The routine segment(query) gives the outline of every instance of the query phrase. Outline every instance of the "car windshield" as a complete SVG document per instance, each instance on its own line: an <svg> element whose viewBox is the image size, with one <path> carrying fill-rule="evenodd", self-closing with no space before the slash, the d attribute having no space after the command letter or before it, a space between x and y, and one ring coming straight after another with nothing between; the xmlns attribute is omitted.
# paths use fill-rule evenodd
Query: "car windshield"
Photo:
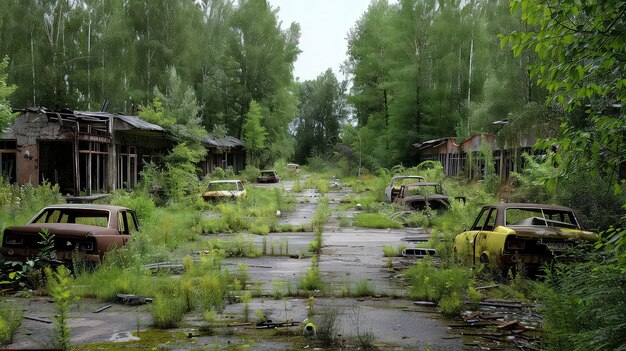
<svg viewBox="0 0 626 351"><path fill-rule="evenodd" d="M104 210L82 209L45 209L32 223L42 224L43 223L66 223L90 225L107 228L108 226L109 216L109 212Z"/></svg>
<svg viewBox="0 0 626 351"><path fill-rule="evenodd" d="M409 187L407 192L407 196L413 196L418 195L427 196L441 193L436 185L425 185L423 186L413 186Z"/></svg>
<svg viewBox="0 0 626 351"><path fill-rule="evenodd" d="M392 180L392 185L395 187L400 187L400 186L414 183L419 182L423 182L424 178L420 176L411 176L409 177L404 177L393 179Z"/></svg>
<svg viewBox="0 0 626 351"><path fill-rule="evenodd" d="M220 182L218 183L209 183L207 187L207 191L237 191L238 187L236 182Z"/></svg>
<svg viewBox="0 0 626 351"><path fill-rule="evenodd" d="M579 227L573 212L567 210L532 208L508 208L505 212L505 222L507 226L546 226L568 228L577 228Z"/></svg>
<svg viewBox="0 0 626 351"><path fill-rule="evenodd" d="M275 172L273 171L262 171L261 174L261 176L274 176L275 174Z"/></svg>

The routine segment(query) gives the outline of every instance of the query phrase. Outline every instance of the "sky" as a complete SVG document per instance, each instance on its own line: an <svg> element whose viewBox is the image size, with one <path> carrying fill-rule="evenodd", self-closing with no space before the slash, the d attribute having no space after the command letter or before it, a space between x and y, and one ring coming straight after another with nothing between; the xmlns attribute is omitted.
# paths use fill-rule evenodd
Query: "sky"
<svg viewBox="0 0 626 351"><path fill-rule="evenodd" d="M344 78L340 70L340 66L346 58L347 44L347 34L366 10L371 0L267 0L273 8L279 7L278 17L282 24L283 29L288 28L292 22L298 22L301 27L300 47L301 52L294 66L294 76L301 81L312 80L327 70L331 68L340 81Z"/></svg>

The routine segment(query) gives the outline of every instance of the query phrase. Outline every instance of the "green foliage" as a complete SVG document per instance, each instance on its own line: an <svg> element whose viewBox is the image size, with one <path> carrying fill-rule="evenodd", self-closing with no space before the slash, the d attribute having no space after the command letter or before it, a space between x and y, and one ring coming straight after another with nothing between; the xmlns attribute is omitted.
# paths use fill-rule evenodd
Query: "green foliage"
<svg viewBox="0 0 626 351"><path fill-rule="evenodd" d="M260 152L266 147L265 143L267 134L266 130L261 123L263 118L260 105L256 101L252 100L250 104L246 121L243 127L243 139L246 145L249 162L256 167L260 167Z"/></svg>
<svg viewBox="0 0 626 351"><path fill-rule="evenodd" d="M321 290L324 286L321 272L317 266L313 266L309 268L305 274L300 280L297 285L300 290L308 291Z"/></svg>
<svg viewBox="0 0 626 351"><path fill-rule="evenodd" d="M254 243L249 235L238 234L225 240L216 238L209 240L207 247L210 250L215 250L225 257L260 257L261 251Z"/></svg>
<svg viewBox="0 0 626 351"><path fill-rule="evenodd" d="M386 245L383 247L383 251L384 257L396 257L401 256L403 251L407 246L406 244L401 244L395 247L391 245Z"/></svg>
<svg viewBox="0 0 626 351"><path fill-rule="evenodd" d="M112 193L110 197L110 201L111 205L121 206L130 208L134 210L140 222L140 224L150 219L156 209L156 206L151 196L145 192L140 191L128 192L123 190L119 190Z"/></svg>
<svg viewBox="0 0 626 351"><path fill-rule="evenodd" d="M18 88L14 85L8 85L8 71L9 59L6 55L0 62L0 131L4 131L15 118L16 114L12 113L10 104L9 103L9 98L14 92Z"/></svg>
<svg viewBox="0 0 626 351"><path fill-rule="evenodd" d="M165 295L160 293L156 294L154 300L149 309L152 315L153 323L154 327L161 329L165 329L174 328L178 326L182 320L187 310L187 305L184 297L180 291L170 295Z"/></svg>
<svg viewBox="0 0 626 351"><path fill-rule="evenodd" d="M35 186L28 184L21 186L14 184L9 184L7 179L1 179L0 186L0 226L3 233L4 227L14 225L23 225L44 207L53 204L62 203L65 201L59 192L58 185L53 185L44 181L41 185Z"/></svg>
<svg viewBox="0 0 626 351"><path fill-rule="evenodd" d="M622 25L626 3L619 0L611 0L598 3L589 3L570 0L562 1L512 0L510 6L511 14L521 13L521 18L529 28L502 37L502 47L511 42L511 49L516 57L525 52L535 51L539 60L529 66L530 74L549 93L548 102L562 106L565 112L563 116L558 137L539 144L544 149L556 143L559 147L554 161L564 164L564 172L559 176L564 178L577 173L589 173L594 176L602 175L608 179L607 190L620 191L619 185L624 176L620 169L626 159L622 151L624 143L623 127L625 122L622 117L626 100L626 87L624 58L622 54L626 45L623 40L625 31Z"/></svg>
<svg viewBox="0 0 626 351"><path fill-rule="evenodd" d="M364 279L359 281L355 283L355 289L353 295L357 297L362 297L371 296L375 294L375 291L370 282L368 279Z"/></svg>
<svg viewBox="0 0 626 351"><path fill-rule="evenodd" d="M375 213L359 213L353 217L353 226L383 229L391 228L398 229L404 226L400 223L390 219L383 215Z"/></svg>
<svg viewBox="0 0 626 351"><path fill-rule="evenodd" d="M74 284L74 280L69 270L62 265L57 267L55 272L47 266L46 273L48 284L48 293L53 300L56 308L55 325L55 334L57 346L64 350L70 349L71 338L69 324L69 313L70 305L74 298L72 292L72 288Z"/></svg>
<svg viewBox="0 0 626 351"><path fill-rule="evenodd" d="M472 281L472 275L469 268L455 267L444 269L439 269L434 266L431 259L425 258L414 265L406 271L406 275L411 283L410 297L417 299L423 299L438 302L440 307L444 312L449 313L458 312L462 307L461 300L468 294Z"/></svg>
<svg viewBox="0 0 626 351"><path fill-rule="evenodd" d="M626 296L623 286L624 273L623 266L619 267L614 259L602 262L591 262L566 265L559 265L548 277L547 283L551 289L546 291L544 313L544 329L549 332L547 336L547 345L550 350L583 350L598 349L615 350L624 348L626 333L623 317L626 312L626 306L622 303L607 303L607 301L626 301Z"/></svg>
<svg viewBox="0 0 626 351"><path fill-rule="evenodd" d="M0 345L7 345L13 342L13 337L21 324L21 321L23 316L23 312L20 304L0 302Z"/></svg>
<svg viewBox="0 0 626 351"><path fill-rule="evenodd" d="M339 132L341 121L346 118L347 113L343 96L345 88L345 84L340 84L332 70L328 69L314 80L301 83L300 88L298 111L296 117L296 138L295 161L302 163L306 161L308 157L313 155L324 158L330 156L333 146L339 142ZM311 159L308 164L311 165Z"/></svg>
<svg viewBox="0 0 626 351"><path fill-rule="evenodd" d="M249 164L247 165L246 165L245 169L238 174L239 179L240 179L249 183L255 183L256 181L257 176L260 174L260 170L256 167Z"/></svg>

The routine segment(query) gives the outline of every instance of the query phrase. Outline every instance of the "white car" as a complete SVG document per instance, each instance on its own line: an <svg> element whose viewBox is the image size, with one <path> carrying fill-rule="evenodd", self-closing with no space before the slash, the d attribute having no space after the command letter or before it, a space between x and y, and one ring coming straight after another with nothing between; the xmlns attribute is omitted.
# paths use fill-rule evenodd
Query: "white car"
<svg viewBox="0 0 626 351"><path fill-rule="evenodd" d="M224 199L229 199L244 198L248 195L241 181L239 180L219 180L209 182L206 189L202 195L205 201L217 200Z"/></svg>

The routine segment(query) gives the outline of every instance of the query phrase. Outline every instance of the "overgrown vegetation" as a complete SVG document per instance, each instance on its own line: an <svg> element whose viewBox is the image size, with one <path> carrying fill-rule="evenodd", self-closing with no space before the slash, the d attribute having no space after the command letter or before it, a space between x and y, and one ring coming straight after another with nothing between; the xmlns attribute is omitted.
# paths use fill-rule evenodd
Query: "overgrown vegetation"
<svg viewBox="0 0 626 351"><path fill-rule="evenodd" d="M11 343L15 334L20 326L23 317L23 313L21 305L19 304L4 302L0 302L0 345L7 345Z"/></svg>

